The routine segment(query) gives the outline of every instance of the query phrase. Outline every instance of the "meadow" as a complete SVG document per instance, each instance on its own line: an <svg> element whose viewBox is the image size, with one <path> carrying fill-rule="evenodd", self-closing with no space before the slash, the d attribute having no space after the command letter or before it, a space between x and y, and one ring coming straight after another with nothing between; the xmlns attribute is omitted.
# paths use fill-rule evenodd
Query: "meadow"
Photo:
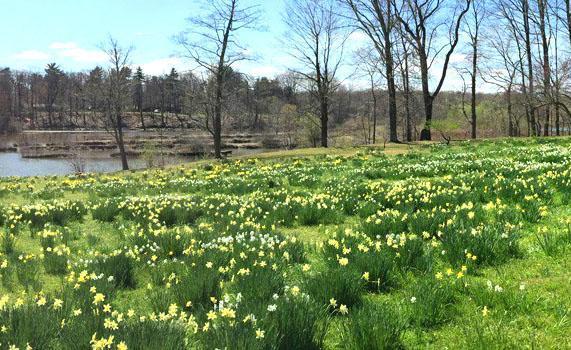
<svg viewBox="0 0 571 350"><path fill-rule="evenodd" d="M7 349L467 349L571 348L571 138L548 138L465 142L452 146L434 144L404 148L399 153L376 148L327 150L324 154L283 153L278 156L209 161L164 169L108 174L0 179L0 345Z"/></svg>

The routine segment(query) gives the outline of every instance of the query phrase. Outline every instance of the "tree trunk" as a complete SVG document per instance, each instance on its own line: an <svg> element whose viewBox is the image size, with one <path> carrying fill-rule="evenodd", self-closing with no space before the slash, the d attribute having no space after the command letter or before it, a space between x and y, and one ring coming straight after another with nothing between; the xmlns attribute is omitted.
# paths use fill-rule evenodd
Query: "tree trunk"
<svg viewBox="0 0 571 350"><path fill-rule="evenodd" d="M220 159L222 158L221 148L222 148L221 136L221 132L222 126L221 127L222 94L222 82L223 78L222 75L223 73L219 70L217 77L217 82L215 103L215 107L213 125L214 148L214 152L215 158Z"/></svg>
<svg viewBox="0 0 571 350"><path fill-rule="evenodd" d="M533 70L533 55L531 47L531 38L529 18L529 4L528 0L522 0L523 10L522 12L523 16L524 29L525 41L525 47L527 59L528 71L528 81L529 87L528 91L529 93L528 98L528 102L530 110L530 115L531 133L534 137L538 135L538 131L536 122L535 117L535 108L533 103L534 93Z"/></svg>
<svg viewBox="0 0 571 350"><path fill-rule="evenodd" d="M425 114L426 122L424 127L421 131L420 138L421 141L430 141L431 139L431 125L433 109L433 100L432 95L431 97L429 93L427 94L423 93L424 102L425 110Z"/></svg>
<svg viewBox="0 0 571 350"><path fill-rule="evenodd" d="M399 142L397 131L397 111L396 92L394 70L394 66L392 54L392 48L391 35L388 22L385 26L387 28L383 30L384 38L384 47L387 84L389 99L389 140L391 142ZM388 6L387 21L392 20L390 10L392 6Z"/></svg>
<svg viewBox="0 0 571 350"><path fill-rule="evenodd" d="M429 88L429 82L428 67L427 58L425 54L421 51L419 55L420 67L421 71L422 89L423 98L425 115L425 125L421 131L420 138L421 141L426 141L431 140L431 127L433 108L433 99L430 93Z"/></svg>
<svg viewBox="0 0 571 350"><path fill-rule="evenodd" d="M507 104L508 124L508 135L511 137L515 136L514 127L513 115L512 108L512 95L511 86L507 89L506 94Z"/></svg>
<svg viewBox="0 0 571 350"><path fill-rule="evenodd" d="M321 132L321 147L327 148L328 146L328 104L327 97L325 96L321 96L320 100L320 110Z"/></svg>
<svg viewBox="0 0 571 350"><path fill-rule="evenodd" d="M571 46L571 0L565 0L566 12L567 23L569 38L569 43Z"/></svg>
<svg viewBox="0 0 571 350"><path fill-rule="evenodd" d="M371 90L373 102L373 109L372 113L373 117L373 121L372 140L372 144L376 144L377 121L377 97L375 92L375 88L374 83L372 78L371 80Z"/></svg>
<svg viewBox="0 0 571 350"><path fill-rule="evenodd" d="M477 136L477 124L476 93L477 67L478 51L478 38L476 37L473 43L472 71L471 80L471 138L476 140Z"/></svg>
<svg viewBox="0 0 571 350"><path fill-rule="evenodd" d="M220 159L222 158L222 135L221 137L222 129L222 111L223 89L225 78L225 62L226 52L232 27L234 20L236 1L232 1L231 5L230 16L223 36L222 45L216 72L216 90L214 114L213 127L214 148L215 158Z"/></svg>
<svg viewBox="0 0 571 350"><path fill-rule="evenodd" d="M403 86L405 101L405 109L406 129L405 134L406 132L406 141L411 143L412 139L412 123L410 111L410 85L409 72L408 53L406 52L403 54L405 55L404 60L405 66L402 72L403 78Z"/></svg>
<svg viewBox="0 0 571 350"><path fill-rule="evenodd" d="M560 136L561 135L560 130L560 108L559 103L558 103L555 108L555 120L556 136Z"/></svg>
<svg viewBox="0 0 571 350"><path fill-rule="evenodd" d="M545 97L548 101L551 97L551 75L549 57L549 46L546 31L546 24L545 19L547 8L545 0L538 0L538 4L540 16L540 32L542 44L543 56L543 67L544 89L544 93ZM548 103L545 107L545 113L544 136L549 136L550 132L550 107Z"/></svg>
<svg viewBox="0 0 571 350"><path fill-rule="evenodd" d="M139 107L139 113L141 125L143 130L146 130L146 127L144 121L143 111L141 107Z"/></svg>
<svg viewBox="0 0 571 350"><path fill-rule="evenodd" d="M129 170L127 155L125 150L122 126L122 119L121 112L118 112L116 117L117 125L116 124L117 131L117 142L120 154L120 156L122 164L122 169L125 170Z"/></svg>

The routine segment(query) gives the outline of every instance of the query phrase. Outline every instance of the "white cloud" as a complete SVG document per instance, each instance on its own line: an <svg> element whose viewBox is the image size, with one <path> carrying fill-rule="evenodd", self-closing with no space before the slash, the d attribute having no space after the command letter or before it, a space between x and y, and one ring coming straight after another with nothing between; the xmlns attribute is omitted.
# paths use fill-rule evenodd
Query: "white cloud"
<svg viewBox="0 0 571 350"><path fill-rule="evenodd" d="M453 64L458 63L462 63L466 61L466 55L459 53L453 53L450 57L450 63Z"/></svg>
<svg viewBox="0 0 571 350"><path fill-rule="evenodd" d="M57 56L67 58L77 62L92 63L97 63L104 62L107 58L104 52L100 50L92 50L86 49L79 47L76 43L72 42L54 42L48 47L55 51Z"/></svg>
<svg viewBox="0 0 571 350"><path fill-rule="evenodd" d="M284 70L272 65L253 65L255 66L248 67L244 67L242 70L243 72L255 77L269 77L271 78L276 76L279 74L284 72Z"/></svg>
<svg viewBox="0 0 571 350"><path fill-rule="evenodd" d="M79 47L80 46L73 42L61 42L57 41L50 44L49 48L52 49L57 57L67 58L73 61L85 63L98 63L103 62L108 58L103 51L99 50L90 50Z"/></svg>
<svg viewBox="0 0 571 350"><path fill-rule="evenodd" d="M90 50L79 48L74 48L70 49L61 50L59 53L60 56L69 58L75 61L82 62L101 62L106 61L107 57L105 53L101 51L97 50Z"/></svg>
<svg viewBox="0 0 571 350"><path fill-rule="evenodd" d="M145 63L140 65L146 75L160 75L169 73L172 68L174 68L180 71L188 70L187 66L186 68L182 59L177 57L170 57L166 58L159 59Z"/></svg>
<svg viewBox="0 0 571 350"><path fill-rule="evenodd" d="M298 63L298 62L292 55L284 54L286 55L282 55L271 57L271 61L278 65L280 65L284 67L293 67L294 65Z"/></svg>
<svg viewBox="0 0 571 350"><path fill-rule="evenodd" d="M72 42L54 42L48 47L51 49L61 50L62 49L74 49L78 47L76 43Z"/></svg>
<svg viewBox="0 0 571 350"><path fill-rule="evenodd" d="M355 44L356 43L361 44L369 40L369 38L364 32L360 30L356 30L351 33L347 39L347 42Z"/></svg>
<svg viewBox="0 0 571 350"><path fill-rule="evenodd" d="M33 60L44 61L49 59L50 55L42 51L36 50L27 50L15 54L15 55L12 56L16 59L23 60Z"/></svg>

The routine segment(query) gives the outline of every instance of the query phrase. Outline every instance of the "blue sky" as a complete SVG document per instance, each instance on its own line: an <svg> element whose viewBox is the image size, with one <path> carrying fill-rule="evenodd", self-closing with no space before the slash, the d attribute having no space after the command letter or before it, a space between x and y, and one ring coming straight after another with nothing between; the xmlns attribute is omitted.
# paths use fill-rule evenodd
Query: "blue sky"
<svg viewBox="0 0 571 350"><path fill-rule="evenodd" d="M200 11L199 2L190 0L72 0L0 0L2 11L5 15L0 23L0 32L8 35L2 35L2 45L0 45L0 66L8 66L15 69L42 70L46 63L54 61L67 71L84 70L92 68L97 64L106 64L106 59L99 47L111 34L124 46L133 46L132 65L142 65L149 74L158 74L168 71L173 65L182 70L191 64L176 55L178 47L172 39L173 35L187 28L186 18ZM280 21L283 5L282 0L258 1L264 13L262 24L272 24L272 30L257 32L242 32L240 37L250 49L263 57L255 64L247 64L243 67L252 73L273 75L285 69L288 58L287 53L277 50L279 46L278 37L285 31Z"/></svg>
<svg viewBox="0 0 571 350"><path fill-rule="evenodd" d="M191 62L176 55L179 49L172 37L189 26L185 19L200 12L200 1L195 0L0 0L0 7L5 15L0 22L1 43L0 48L0 65L23 70L42 71L47 63L56 61L65 71L86 71L97 65L106 66L107 60L100 47L110 34L124 46L133 46L131 62L133 66L142 66L146 74L165 74L173 67L180 71L186 71L194 67ZM274 76L285 71L295 65L295 61L286 51L280 41L286 31L282 18L285 0L243 0L249 4L259 4L264 15L260 24L268 29L263 31L239 33L240 41L261 58L255 62L240 63L239 70L254 76ZM340 70L340 77L349 85L366 87L366 81L356 76L347 79L354 71L354 64L349 63ZM356 33L349 41L351 47L344 51L350 55L352 50L366 43L365 35ZM444 88L456 89L459 83L453 72L449 72L450 76ZM461 59L461 55L457 55L456 60Z"/></svg>

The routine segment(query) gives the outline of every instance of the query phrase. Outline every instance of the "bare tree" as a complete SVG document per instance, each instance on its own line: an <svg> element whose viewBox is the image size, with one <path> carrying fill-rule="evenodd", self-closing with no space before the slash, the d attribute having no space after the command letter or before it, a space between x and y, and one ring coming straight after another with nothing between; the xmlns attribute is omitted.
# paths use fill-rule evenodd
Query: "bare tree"
<svg viewBox="0 0 571 350"><path fill-rule="evenodd" d="M546 0L537 0L537 4L539 12L539 30L541 42L542 60L541 62L543 75L543 95L546 100L550 100L552 95L551 90L551 74L549 46L550 45L547 31L549 30L546 20L546 17L548 9L548 5ZM550 106L548 102L544 108L544 136L549 136L550 130Z"/></svg>
<svg viewBox="0 0 571 350"><path fill-rule="evenodd" d="M378 106L378 102L379 98L377 92L379 88L379 76L380 69L378 56L375 49L366 47L358 50L355 54L359 69L367 79L369 84L369 90L371 97L372 104L369 109L370 113L362 118L363 123L362 124L365 136L365 142L375 144L376 142Z"/></svg>
<svg viewBox="0 0 571 350"><path fill-rule="evenodd" d="M343 0L342 2L349 7L355 18L361 31L368 36L382 61L384 65L384 72L386 79L389 98L388 107L389 105L389 141L394 142L398 142L397 127L397 109L393 51L394 30L396 22L396 19L393 14L393 7L389 1L375 0Z"/></svg>
<svg viewBox="0 0 571 350"><path fill-rule="evenodd" d="M550 33L553 33L553 39L554 67L553 65L554 72L552 81L553 103L555 106L555 121L556 135L561 136L561 116L562 104L561 100L563 87L561 82L565 80L565 69L560 69L566 66L564 61L562 65L559 61L561 49L560 48L560 42L559 37L562 31L559 26L563 23L563 27L567 27L567 19L560 15L561 7L560 0L555 0L555 3L551 5L551 13L547 18ZM566 16L571 17L567 3L565 3L565 9L567 12Z"/></svg>
<svg viewBox="0 0 571 350"><path fill-rule="evenodd" d="M399 7L396 0L392 0L396 15L402 27L418 56L422 83L422 90L426 122L421 134L420 140L431 140L430 127L433 115L433 109L434 101L441 90L445 81L451 57L455 50L459 41L460 29L464 15L469 11L472 0L459 1L464 5L459 9L450 9L445 6L448 2L440 0L405 0ZM441 73L436 79L437 83L436 87L431 93L429 85L430 77L434 62L439 57L441 52L445 52ZM437 38L442 28L448 28L446 43L440 47L435 47L439 42Z"/></svg>
<svg viewBox="0 0 571 350"><path fill-rule="evenodd" d="M464 32L469 39L468 45L469 47L469 67L463 67L458 70L464 83L464 87L462 97L462 110L468 121L471 127L471 138L476 140L477 134L477 81L479 66L481 40L481 33L485 19L487 18L487 9L485 4L485 0L473 0L469 11L465 18L465 27ZM464 75L468 75L470 82L470 116L468 117L464 107L465 95L467 88Z"/></svg>
<svg viewBox="0 0 571 350"><path fill-rule="evenodd" d="M213 95L210 102L213 104L212 113L207 117L206 128L213 136L215 158L222 158L222 116L224 100L224 86L229 77L232 66L241 61L251 59L245 47L238 43L236 36L237 32L246 29L256 29L260 14L258 6L245 6L241 0L212 0L205 3L206 15L190 17L188 21L190 25L190 29L178 35L177 40L184 50L185 56L193 61L198 67L203 69L214 77ZM211 128L208 119L211 119L212 126Z"/></svg>
<svg viewBox="0 0 571 350"><path fill-rule="evenodd" d="M514 103L515 97L523 95L519 92L526 89L525 80L521 86L517 80L518 75L522 75L524 68L523 63L526 57L520 49L520 44L514 36L510 35L505 35L505 31L510 32L511 27L508 23L503 26L497 27L490 31L486 32L486 59L482 68L479 72L482 79L488 84L496 86L503 95L505 99L508 122L508 137L519 136L521 133L519 123L521 115L518 115L514 109ZM526 98L525 93L522 98ZM526 104L525 110L528 109Z"/></svg>
<svg viewBox="0 0 571 350"><path fill-rule="evenodd" d="M497 19L506 23L505 27L514 39L515 47L513 54L520 58L517 62L519 65L518 70L521 80L521 91L525 99L525 112L527 123L527 135L537 135L537 130L535 120L535 111L533 91L534 91L532 57L530 41L529 25L529 21L527 0L496 0L496 9L495 10Z"/></svg>
<svg viewBox="0 0 571 350"><path fill-rule="evenodd" d="M342 61L344 44L347 37L345 28L339 16L334 12L334 0L288 0L284 20L288 29L287 40L291 55L297 60L304 70L295 70L298 74L304 77L310 84L310 90L318 103L321 134L321 147L328 147L328 129L330 101L332 95L338 87L338 83L335 78Z"/></svg>
<svg viewBox="0 0 571 350"><path fill-rule="evenodd" d="M531 46L532 42L531 36L530 9L529 0L518 0L520 6L523 25L523 34L525 45L525 52L527 59L527 65L528 71L527 78L529 86L528 87L528 91L529 95L528 100L530 112L530 117L531 133L535 136L539 134L538 126L535 117L535 112L536 108L533 102L535 84L534 86L533 63L533 54ZM514 1L516 0L509 0Z"/></svg>
<svg viewBox="0 0 571 350"><path fill-rule="evenodd" d="M108 86L107 107L105 112L106 126L110 128L117 144L119 151L123 170L129 169L126 151L125 148L123 130L123 111L130 98L130 85L129 78L131 74L129 64L131 48L124 48L119 45L118 41L110 37L107 44L102 47L103 51L107 54L110 65L107 82Z"/></svg>
<svg viewBox="0 0 571 350"><path fill-rule="evenodd" d="M564 0L565 2L565 8L567 27L569 39L569 43L571 46L571 0Z"/></svg>
<svg viewBox="0 0 571 350"><path fill-rule="evenodd" d="M400 35L400 45L397 45L397 65L401 78L401 88L403 95L405 126L405 137L407 142L411 142L413 139L413 123L411 109L411 102L413 95L413 89L411 86L411 77L414 72L414 60L413 51L410 44L403 35ZM416 131L416 126L414 126L414 127Z"/></svg>

